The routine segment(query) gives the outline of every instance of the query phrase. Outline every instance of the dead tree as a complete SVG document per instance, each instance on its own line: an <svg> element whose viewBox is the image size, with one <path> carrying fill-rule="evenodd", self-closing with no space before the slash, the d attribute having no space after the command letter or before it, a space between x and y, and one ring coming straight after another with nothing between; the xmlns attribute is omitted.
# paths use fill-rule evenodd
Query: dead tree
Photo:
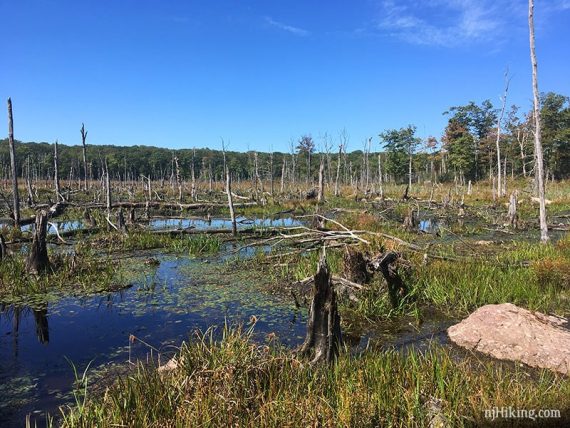
<svg viewBox="0 0 570 428"><path fill-rule="evenodd" d="M410 199L409 194L410 186L411 185L407 184L403 195L402 198L402 200L406 201L406 200Z"/></svg>
<svg viewBox="0 0 570 428"><path fill-rule="evenodd" d="M541 235L541 242L545 243L549 240L546 213L545 194L544 173L543 154L541 138L540 106L537 73L537 62L535 48L534 21L534 0L529 0L529 12L528 16L530 39L530 52L532 68L533 96L533 106L535 126L534 132L535 150L535 168L534 168L536 180L535 181L538 188L539 206L539 216Z"/></svg>
<svg viewBox="0 0 570 428"><path fill-rule="evenodd" d="M505 195L506 190L502 186L502 174L506 175L506 171L501 169L501 154L500 147L501 127L501 123L503 119L505 110L506 104L510 81L507 70L505 73L505 88L503 96L501 97L502 107L499 116L497 120L496 144L497 166L497 194L499 198Z"/></svg>
<svg viewBox="0 0 570 428"><path fill-rule="evenodd" d="M517 193L516 191L512 193L511 192L507 217L508 223L509 226L515 229L517 229L518 225L517 202Z"/></svg>
<svg viewBox="0 0 570 428"><path fill-rule="evenodd" d="M324 179L325 181L324 174L324 163L322 158L321 160L319 170L319 182L317 200L318 202L322 202L324 198Z"/></svg>
<svg viewBox="0 0 570 428"><path fill-rule="evenodd" d="M58 153L58 141L56 140L54 144L54 177L55 195L56 201L63 200L64 200L60 190L59 171L59 167L58 160L59 162Z"/></svg>
<svg viewBox="0 0 570 428"><path fill-rule="evenodd" d="M235 213L233 203L231 187L231 175L229 170L226 166L226 191L228 199L228 203L230 214L232 225L232 232L233 236L237 236L237 227Z"/></svg>
<svg viewBox="0 0 570 428"><path fill-rule="evenodd" d="M333 362L336 358L342 345L342 337L340 323L340 317L338 313L336 298L336 294L332 285L331 276L326 259L325 249L323 250L316 274L314 278L313 295L308 317L306 338L299 351L301 355L312 357L311 365L322 361Z"/></svg>
<svg viewBox="0 0 570 428"><path fill-rule="evenodd" d="M26 263L26 269L28 273L37 275L42 273L48 269L50 265L47 249L47 244L46 240L47 236L48 214L45 210L41 210L36 216L34 233L33 235L33 239L28 257Z"/></svg>
<svg viewBox="0 0 570 428"><path fill-rule="evenodd" d="M337 167L335 181L335 187L334 194L337 198L340 194L340 189L339 185L340 173L342 156L343 148L343 143L342 141L339 145L339 149L337 163Z"/></svg>
<svg viewBox="0 0 570 428"><path fill-rule="evenodd" d="M34 318L36 326L36 333L38 340L41 344L45 344L49 343L49 328L47 314L47 304L40 309L33 309Z"/></svg>
<svg viewBox="0 0 570 428"><path fill-rule="evenodd" d="M180 170L178 158L179 157L175 156L174 161L176 169L176 180L178 188L178 201L181 202L182 200L182 184Z"/></svg>
<svg viewBox="0 0 570 428"><path fill-rule="evenodd" d="M403 226L405 230L410 231L416 229L417 225L417 221L414 209L410 207L406 216L403 222Z"/></svg>
<svg viewBox="0 0 570 428"><path fill-rule="evenodd" d="M80 132L81 132L82 144L83 168L84 166L84 191L87 191L87 186L88 172L87 168L86 149L86 138L88 133L89 132L85 130L83 122L82 125Z"/></svg>
<svg viewBox="0 0 570 428"><path fill-rule="evenodd" d="M192 201L197 201L196 176L195 178L195 149L194 147L192 154L191 176L191 197Z"/></svg>
<svg viewBox="0 0 570 428"><path fill-rule="evenodd" d="M12 105L11 98L8 98L7 102L8 110L8 124L9 142L10 156L12 176L13 196L13 209L14 223L15 227L19 227L20 223L20 211L19 196L17 176L17 166L16 159L14 138Z"/></svg>
<svg viewBox="0 0 570 428"><path fill-rule="evenodd" d="M7 256L8 255L7 248L4 237L0 232L0 261L5 259Z"/></svg>
<svg viewBox="0 0 570 428"><path fill-rule="evenodd" d="M105 165L104 163L105 171L105 181L106 201L107 217L110 218L111 211L112 207L112 196L110 180L109 168L108 167L107 160L105 157Z"/></svg>
<svg viewBox="0 0 570 428"><path fill-rule="evenodd" d="M128 218L129 223L132 224L136 224L136 211L134 207L132 208L130 208Z"/></svg>
<svg viewBox="0 0 570 428"><path fill-rule="evenodd" d="M384 199L383 181L382 172L382 166L381 155L379 152L378 157L378 175L379 191L379 195L382 200Z"/></svg>
<svg viewBox="0 0 570 428"><path fill-rule="evenodd" d="M127 233L128 231L125 220L122 208L119 208L117 215L117 229L122 232Z"/></svg>
<svg viewBox="0 0 570 428"><path fill-rule="evenodd" d="M346 247L343 257L343 272L345 277L350 281L359 284L365 284L369 282L371 278L370 272L368 270L368 261L362 252L347 246Z"/></svg>
<svg viewBox="0 0 570 428"><path fill-rule="evenodd" d="M381 272L387 283L389 296L391 303L394 308L398 308L409 293L408 288L399 274L394 263L399 259L400 255L394 252L387 252L378 256L371 261L371 266L374 270L378 270Z"/></svg>

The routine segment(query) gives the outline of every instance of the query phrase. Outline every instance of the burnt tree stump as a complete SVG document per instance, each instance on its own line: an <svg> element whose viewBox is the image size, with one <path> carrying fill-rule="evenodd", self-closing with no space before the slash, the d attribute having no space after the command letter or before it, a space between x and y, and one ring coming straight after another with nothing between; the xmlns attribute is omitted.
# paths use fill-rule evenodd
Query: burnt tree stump
<svg viewBox="0 0 570 428"><path fill-rule="evenodd" d="M308 317L306 338L299 351L301 355L312 357L311 365L322 361L333 362L336 358L342 345L342 336L335 292L331 281L331 277L324 250L319 262L317 271L314 278L313 295Z"/></svg>
<svg viewBox="0 0 570 428"><path fill-rule="evenodd" d="M36 214L35 228L29 254L26 263L26 269L29 274L39 274L48 269L50 264L48 256L46 239L47 235L48 216L46 210L42 210Z"/></svg>

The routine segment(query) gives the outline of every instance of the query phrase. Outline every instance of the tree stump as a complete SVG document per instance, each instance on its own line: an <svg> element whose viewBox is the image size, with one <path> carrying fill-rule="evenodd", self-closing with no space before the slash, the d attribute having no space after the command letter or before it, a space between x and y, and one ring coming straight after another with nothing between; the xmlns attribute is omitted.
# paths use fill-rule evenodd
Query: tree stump
<svg viewBox="0 0 570 428"><path fill-rule="evenodd" d="M0 261L6 258L8 254L6 245L5 240L2 234L0 232Z"/></svg>
<svg viewBox="0 0 570 428"><path fill-rule="evenodd" d="M387 283L389 296L391 303L394 308L398 308L404 298L408 297L408 288L397 271L396 267L392 265L400 257L398 253L392 252L388 252L380 255L371 261L371 264L375 270L380 270Z"/></svg>
<svg viewBox="0 0 570 428"><path fill-rule="evenodd" d="M124 216L122 208L119 208L119 210L117 214L117 229L122 232L125 233L127 233L128 232Z"/></svg>
<svg viewBox="0 0 570 428"><path fill-rule="evenodd" d="M408 212L403 222L403 226L405 230L410 231L415 230L417 227L417 222L415 212L413 208L409 208Z"/></svg>
<svg viewBox="0 0 570 428"><path fill-rule="evenodd" d="M29 254L26 263L26 269L29 274L39 274L48 269L50 264L48 256L46 239L47 235L48 216L46 210L42 210L36 215L35 228Z"/></svg>
<svg viewBox="0 0 570 428"><path fill-rule="evenodd" d="M343 269L345 278L358 284L365 284L369 282L371 278L370 272L368 270L368 261L362 252L348 247L347 246L343 258Z"/></svg>
<svg viewBox="0 0 570 428"><path fill-rule="evenodd" d="M322 361L333 362L338 355L340 347L342 344L342 337L339 317L336 300L336 295L331 280L331 276L328 265L326 261L325 251L323 251L314 280L313 291L313 298L311 303L307 325L307 332L305 340L299 351L301 355L312 356L311 365Z"/></svg>
<svg viewBox="0 0 570 428"><path fill-rule="evenodd" d="M131 208L129 212L128 219L129 223L132 224L136 224L136 213L135 208Z"/></svg>

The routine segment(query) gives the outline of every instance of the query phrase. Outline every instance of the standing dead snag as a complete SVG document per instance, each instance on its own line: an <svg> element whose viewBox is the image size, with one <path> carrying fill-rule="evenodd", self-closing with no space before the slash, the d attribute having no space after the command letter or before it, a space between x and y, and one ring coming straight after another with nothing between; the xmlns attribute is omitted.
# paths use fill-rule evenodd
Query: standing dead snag
<svg viewBox="0 0 570 428"><path fill-rule="evenodd" d="M54 144L54 179L55 193L55 197L56 201L64 200L64 198L61 193L59 177L58 148L58 141L56 140Z"/></svg>
<svg viewBox="0 0 570 428"><path fill-rule="evenodd" d="M322 361L333 362L338 355L342 340L340 321L337 307L336 296L331 280L331 276L326 259L325 251L323 249L323 253L319 262L317 272L314 278L313 294L313 298L311 303L307 325L307 332L305 340L299 351L301 355L313 355L312 364Z"/></svg>
<svg viewBox="0 0 570 428"><path fill-rule="evenodd" d="M87 171L86 147L86 138L88 133L85 129L83 122L80 130L81 134L82 142L82 153L83 161L84 179L83 183L84 191L87 191L88 169Z"/></svg>
<svg viewBox="0 0 570 428"><path fill-rule="evenodd" d="M17 177L17 169L15 149L13 126L13 120L12 105L11 98L8 98L7 102L8 114L8 122L9 142L10 156L12 177L13 191L13 209L14 223L17 228L20 224L20 216L19 197Z"/></svg>
<svg viewBox="0 0 570 428"><path fill-rule="evenodd" d="M319 180L318 191L317 200L318 202L322 202L324 198L324 179L325 181L324 172L324 163L322 159L320 164L319 171Z"/></svg>
<svg viewBox="0 0 570 428"><path fill-rule="evenodd" d="M237 236L237 228L236 219L233 202L232 196L231 185L231 175L229 169L230 168L226 168L226 190L228 199L228 203L230 214L232 226L232 232L233 236Z"/></svg>
<svg viewBox="0 0 570 428"><path fill-rule="evenodd" d="M47 234L48 216L46 210L42 210L36 215L34 235L33 233L33 239L28 257L26 263L26 269L29 274L39 274L48 269L50 264L47 251L47 244L46 240Z"/></svg>
<svg viewBox="0 0 570 428"><path fill-rule="evenodd" d="M508 225L516 230L518 226L517 201L517 193L516 191L512 193L511 192L507 217L508 219Z"/></svg>

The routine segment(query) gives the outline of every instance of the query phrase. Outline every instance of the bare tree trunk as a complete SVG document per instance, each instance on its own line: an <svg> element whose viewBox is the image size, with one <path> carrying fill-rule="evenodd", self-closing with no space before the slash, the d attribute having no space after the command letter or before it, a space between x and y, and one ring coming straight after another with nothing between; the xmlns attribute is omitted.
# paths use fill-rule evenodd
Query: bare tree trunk
<svg viewBox="0 0 570 428"><path fill-rule="evenodd" d="M26 271L31 274L39 274L45 271L50 265L47 250L47 245L46 240L47 234L48 216L46 210L42 210L36 215L35 228L29 254L26 263Z"/></svg>
<svg viewBox="0 0 570 428"><path fill-rule="evenodd" d="M34 197L31 182L30 160L30 156L28 155L26 162L26 187L28 195L27 201L28 207L32 207L34 204Z"/></svg>
<svg viewBox="0 0 570 428"><path fill-rule="evenodd" d="M179 157L175 156L174 161L176 169L176 178L178 189L178 201L181 202L182 200L182 186L180 170L179 165L178 158Z"/></svg>
<svg viewBox="0 0 570 428"><path fill-rule="evenodd" d="M508 222L509 226L515 229L518 227L517 201L517 193L515 190L510 196L510 200L509 205L507 217L508 217Z"/></svg>
<svg viewBox="0 0 570 428"><path fill-rule="evenodd" d="M281 177L280 189L280 193L283 194L284 190L285 179L286 169L286 159L284 155L283 159Z"/></svg>
<svg viewBox="0 0 570 428"><path fill-rule="evenodd" d="M106 204L107 216L109 220L110 218L112 206L112 194L111 190L110 177L107 161L106 157L105 160L105 173L104 171L105 177L105 182L106 200Z"/></svg>
<svg viewBox="0 0 570 428"><path fill-rule="evenodd" d="M55 193L56 201L63 200L64 200L60 190L59 174L58 153L58 141L56 140L54 144L54 177Z"/></svg>
<svg viewBox="0 0 570 428"><path fill-rule="evenodd" d="M319 170L319 184L318 191L317 200L319 203L323 201L324 197L324 180L325 182L324 173L324 162L322 158L321 160Z"/></svg>
<svg viewBox="0 0 570 428"><path fill-rule="evenodd" d="M84 125L82 122L82 126L80 132L81 132L82 142L83 168L84 166L84 191L87 191L88 169L87 171L86 149L86 139L88 132L89 131L85 131Z"/></svg>
<svg viewBox="0 0 570 428"><path fill-rule="evenodd" d="M336 177L335 182L335 189L334 193L337 198L340 194L340 189L339 184L340 174L342 156L343 146L342 142L339 146L338 160L337 165Z"/></svg>
<svg viewBox="0 0 570 428"><path fill-rule="evenodd" d="M336 300L336 295L331 280L331 276L326 259L325 251L323 250L318 266L317 272L314 278L313 297L310 308L307 326L307 332L305 340L299 351L303 355L308 355L313 354L312 364L322 361L333 362L338 355L339 350L342 345L342 337L340 325L340 318L338 312Z"/></svg>
<svg viewBox="0 0 570 428"><path fill-rule="evenodd" d="M508 76L508 69L505 73L505 88L503 96L501 98L502 103L502 107L497 122L496 148L497 160L497 193L498 197L503 197L506 191L502 187L502 174L506 171L502 171L501 164L500 138L501 134L501 123L503 119L506 105L508 91L510 82L510 78Z"/></svg>
<svg viewBox="0 0 570 428"><path fill-rule="evenodd" d="M191 174L191 199L196 202L197 198L196 180L195 175L195 149L193 149L192 157Z"/></svg>
<svg viewBox="0 0 570 428"><path fill-rule="evenodd" d="M231 175L229 170L226 166L226 191L228 199L228 203L230 214L232 225L232 232L233 236L237 236L237 229L236 218L234 209L233 202L231 187Z"/></svg>
<svg viewBox="0 0 570 428"><path fill-rule="evenodd" d="M20 223L20 211L19 196L17 176L17 167L15 149L13 126L13 120L12 105L11 98L8 98L7 102L8 112L8 123L9 141L10 155L12 176L13 198L13 211L14 221L15 227L19 227Z"/></svg>
<svg viewBox="0 0 570 428"><path fill-rule="evenodd" d="M546 243L549 239L546 215L545 194L544 175L543 154L541 140L540 106L537 73L537 62L535 48L534 19L534 0L529 0L529 14L528 18L529 22L530 52L532 68L533 96L535 128L535 153L536 159L535 172L536 182L538 187L539 207L539 216L541 235L541 242Z"/></svg>
<svg viewBox="0 0 570 428"><path fill-rule="evenodd" d="M408 182L408 186L410 192L412 188L412 152L410 147L409 154L409 161Z"/></svg>
<svg viewBox="0 0 570 428"><path fill-rule="evenodd" d="M379 194L381 199L384 199L383 182L382 171L382 167L381 156L382 155L378 154L378 170L379 190Z"/></svg>
<svg viewBox="0 0 570 428"><path fill-rule="evenodd" d="M273 167L273 152L271 152L270 155L270 172L269 170L270 178L270 193L272 197L274 193L274 186Z"/></svg>

